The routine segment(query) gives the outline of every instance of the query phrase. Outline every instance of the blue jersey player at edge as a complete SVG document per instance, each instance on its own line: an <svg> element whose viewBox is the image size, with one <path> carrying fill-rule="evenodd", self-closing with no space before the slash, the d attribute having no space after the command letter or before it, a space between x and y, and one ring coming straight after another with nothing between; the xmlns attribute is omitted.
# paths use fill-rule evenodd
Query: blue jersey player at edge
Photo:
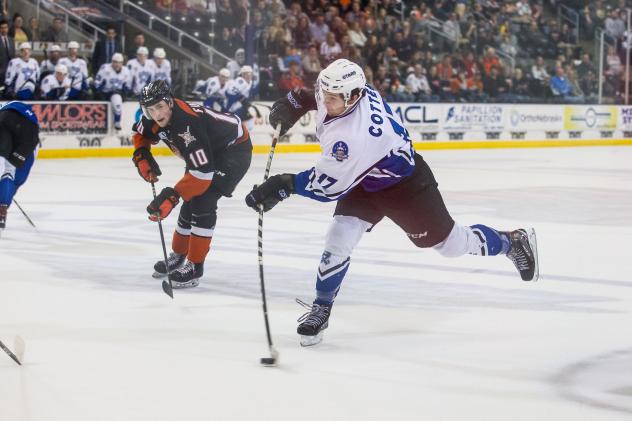
<svg viewBox="0 0 632 421"><path fill-rule="evenodd" d="M38 120L30 105L17 101L11 101L0 108L0 235L5 228L8 209L18 188L26 182L35 158L35 150L39 142L39 129Z"/></svg>
<svg viewBox="0 0 632 421"><path fill-rule="evenodd" d="M251 191L246 198L247 205L258 211L261 206L265 212L294 193L319 201L337 201L332 221L326 234L325 247L316 275L316 297L311 305L302 303L310 310L300 318L297 330L303 346L313 345L322 341L322 331L327 328L333 304L349 266L351 253L363 235L385 217L394 221L417 247L434 249L447 258L468 254L482 256L506 255L513 263L524 281L535 281L538 277L538 261L535 232L533 228L503 231L481 224L466 226L456 223L446 208L431 169L413 147L409 134L398 117L375 89L368 85L362 69L356 64L340 58L319 73L315 92L297 89L274 103L269 116L270 124L274 127L281 123L282 135L310 110L316 110L316 134L323 152L313 167L297 174L276 174Z"/></svg>

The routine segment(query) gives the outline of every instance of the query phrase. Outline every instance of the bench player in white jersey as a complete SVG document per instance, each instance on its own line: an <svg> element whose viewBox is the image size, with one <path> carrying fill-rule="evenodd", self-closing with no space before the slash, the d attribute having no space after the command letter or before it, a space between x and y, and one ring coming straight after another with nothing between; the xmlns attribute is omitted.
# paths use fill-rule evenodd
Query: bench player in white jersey
<svg viewBox="0 0 632 421"><path fill-rule="evenodd" d="M65 65L68 70L68 75L71 80L72 85L74 86L78 83L81 87L80 92L75 96L71 95L69 99L84 99L88 85L88 73L86 61L78 56L79 43L75 41L68 42L68 56L60 58L59 63Z"/></svg>
<svg viewBox="0 0 632 421"><path fill-rule="evenodd" d="M131 77L132 92L134 96L138 97L144 87L152 81L154 77L154 65L153 61L148 60L148 56L149 52L147 48L142 46L137 49L137 55L135 59L130 59L127 64Z"/></svg>
<svg viewBox="0 0 632 421"><path fill-rule="evenodd" d="M211 109L215 109L218 111L226 111L226 92L229 85L230 77L230 73L228 69L222 68L217 76L210 77L207 81L205 87L204 95L206 99L203 103L204 107ZM214 107L216 103L219 107Z"/></svg>
<svg viewBox="0 0 632 421"><path fill-rule="evenodd" d="M235 79L228 82L228 86L226 90L226 111L235 114L247 125L248 130L252 131L254 127L254 119L250 112L251 104L250 102L254 97L257 87L253 80L253 70L251 66L243 65L240 71L240 75ZM258 116L261 116L255 108Z"/></svg>
<svg viewBox="0 0 632 421"><path fill-rule="evenodd" d="M40 65L40 78L46 76L55 72L55 68L59 63L61 55L61 46L54 44L56 45L52 45L48 51L48 58L42 61Z"/></svg>
<svg viewBox="0 0 632 421"><path fill-rule="evenodd" d="M25 100L33 99L36 86L40 76L39 70L39 66L36 60L31 57L31 44L28 42L24 42L19 45L20 56L10 60L6 72L5 85L7 89L5 96L10 99Z"/></svg>
<svg viewBox="0 0 632 421"><path fill-rule="evenodd" d="M456 257L467 253L482 256L504 254L512 261L525 281L537 280L538 274L535 233L533 229L503 232L484 225L464 226L454 222L445 206L431 170L422 158L413 149L409 135L398 117L376 90L367 85L362 69L348 60L338 59L319 74L315 95L307 91L293 91L273 105L269 119L274 128L281 123L283 134L308 110L316 110L316 132L323 153L313 168L296 174L281 174L270 177L266 182L252 190L246 198L247 206L267 211L294 193L321 201L338 201L332 222L327 233L325 249L317 272L316 297L309 311L301 319L297 331L301 336L301 345L312 345L321 341L321 331L327 327L333 303L349 266L351 252L364 234L385 217L393 220L416 246L433 248L446 257Z"/></svg>
<svg viewBox="0 0 632 421"><path fill-rule="evenodd" d="M156 48L153 52L153 60L151 60L153 64L154 70L154 75L153 80L165 80L170 87L172 85L171 72L171 66L170 62L166 57L166 51L162 48Z"/></svg>
<svg viewBox="0 0 632 421"><path fill-rule="evenodd" d="M131 77L129 69L123 65L124 56L120 53L115 53L112 57L112 63L107 63L102 65L97 74L94 84L96 91L96 99L105 100L111 100L114 117L114 126L117 130L121 130L121 124L122 104L124 98L131 88Z"/></svg>
<svg viewBox="0 0 632 421"><path fill-rule="evenodd" d="M55 68L54 73L48 75L42 80L40 89L42 98L48 100L57 100L62 101L70 99L76 99L81 91L81 84L79 79L74 81L69 77L67 67L62 64L58 64Z"/></svg>

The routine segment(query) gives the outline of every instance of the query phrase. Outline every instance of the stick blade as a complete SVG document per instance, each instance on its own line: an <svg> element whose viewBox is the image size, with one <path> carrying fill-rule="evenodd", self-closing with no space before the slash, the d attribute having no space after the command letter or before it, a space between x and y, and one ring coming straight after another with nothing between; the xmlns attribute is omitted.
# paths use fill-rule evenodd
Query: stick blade
<svg viewBox="0 0 632 421"><path fill-rule="evenodd" d="M279 358L279 354L277 350L273 347L270 347L270 357L264 357L260 358L260 364L266 367L274 367L278 366Z"/></svg>
<svg viewBox="0 0 632 421"><path fill-rule="evenodd" d="M162 283L162 288L165 293L173 299L174 298L173 293L173 289L169 282L165 280L163 280Z"/></svg>
<svg viewBox="0 0 632 421"><path fill-rule="evenodd" d="M14 351L16 355L20 362L24 362L25 346L25 341L20 336L16 336L14 339Z"/></svg>

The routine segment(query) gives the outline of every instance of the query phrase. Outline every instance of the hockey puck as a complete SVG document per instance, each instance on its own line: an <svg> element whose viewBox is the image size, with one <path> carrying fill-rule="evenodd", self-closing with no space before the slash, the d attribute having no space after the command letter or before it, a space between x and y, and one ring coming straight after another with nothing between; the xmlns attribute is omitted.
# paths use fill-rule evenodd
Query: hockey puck
<svg viewBox="0 0 632 421"><path fill-rule="evenodd" d="M273 367L277 365L277 363L276 358L268 357L263 357L260 359L260 363L265 366L269 367Z"/></svg>

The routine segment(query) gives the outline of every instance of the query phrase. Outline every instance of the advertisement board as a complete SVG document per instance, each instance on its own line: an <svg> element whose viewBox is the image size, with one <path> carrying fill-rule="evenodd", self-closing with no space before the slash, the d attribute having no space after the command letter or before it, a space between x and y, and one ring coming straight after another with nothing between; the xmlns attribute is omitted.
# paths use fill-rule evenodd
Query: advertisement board
<svg viewBox="0 0 632 421"><path fill-rule="evenodd" d="M602 130L616 130L618 121L618 108L615 106L572 106L568 105L564 107L564 129L571 131Z"/></svg>

